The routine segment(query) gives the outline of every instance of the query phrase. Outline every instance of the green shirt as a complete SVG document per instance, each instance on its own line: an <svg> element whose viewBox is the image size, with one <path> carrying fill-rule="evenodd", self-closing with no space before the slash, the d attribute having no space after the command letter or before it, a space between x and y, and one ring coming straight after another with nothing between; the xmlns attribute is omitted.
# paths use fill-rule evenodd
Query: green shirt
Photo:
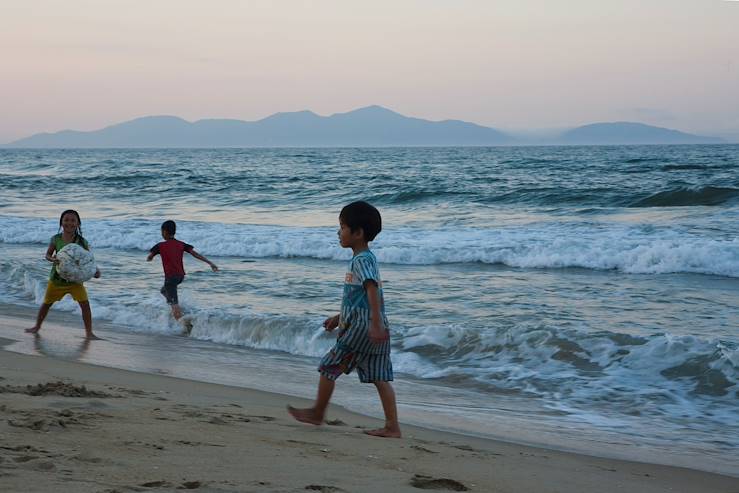
<svg viewBox="0 0 739 493"><path fill-rule="evenodd" d="M56 268L56 264L52 264L49 280L55 285L64 286L75 284L82 284L80 283L75 283L67 281L60 277ZM68 244L68 243L63 240L63 233L59 233L51 237L49 246L54 246L55 252L59 251ZM81 235L75 235L75 239L70 243L77 243L85 249L89 251L89 244Z"/></svg>

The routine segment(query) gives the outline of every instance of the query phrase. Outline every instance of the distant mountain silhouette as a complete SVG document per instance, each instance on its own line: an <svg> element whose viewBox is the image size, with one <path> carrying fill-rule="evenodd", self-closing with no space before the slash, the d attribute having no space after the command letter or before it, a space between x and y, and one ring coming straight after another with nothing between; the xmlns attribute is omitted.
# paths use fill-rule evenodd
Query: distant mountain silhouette
<svg viewBox="0 0 739 493"><path fill-rule="evenodd" d="M54 133L42 133L10 143L4 147L48 148L175 147L343 147L424 146L563 145L693 144L725 142L719 138L694 135L674 130L632 122L596 123L582 126L548 138L514 137L492 128L458 120L432 121L405 116L380 106L370 106L325 117L309 111L277 113L261 120L251 122L231 119L206 119L190 122L174 116L147 116L89 132L66 130Z"/></svg>
<svg viewBox="0 0 739 493"><path fill-rule="evenodd" d="M279 113L255 122L224 119L208 119L191 122L172 116L153 116L140 118L94 131L84 132L67 130L54 133L42 133L7 144L11 147L49 148L128 147L299 147L350 146L366 147L377 146L482 146L510 144L514 139L494 129L462 121L450 120L436 122L408 117L379 106L370 106L352 111L324 117L309 111Z"/></svg>
<svg viewBox="0 0 739 493"><path fill-rule="evenodd" d="M695 135L669 129L631 122L615 122L613 123L596 123L582 126L563 133L558 140L562 144L584 145L605 144L623 145L630 144L688 144L711 143L722 143L723 139Z"/></svg>

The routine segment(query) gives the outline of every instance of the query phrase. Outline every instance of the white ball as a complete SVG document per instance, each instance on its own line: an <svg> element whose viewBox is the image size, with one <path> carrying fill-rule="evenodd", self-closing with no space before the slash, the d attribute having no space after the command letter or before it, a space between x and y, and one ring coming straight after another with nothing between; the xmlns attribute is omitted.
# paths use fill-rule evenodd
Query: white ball
<svg viewBox="0 0 739 493"><path fill-rule="evenodd" d="M56 257L58 261L56 268L59 275L64 280L75 283L82 283L92 278L97 270L93 254L76 243L70 243L57 252Z"/></svg>

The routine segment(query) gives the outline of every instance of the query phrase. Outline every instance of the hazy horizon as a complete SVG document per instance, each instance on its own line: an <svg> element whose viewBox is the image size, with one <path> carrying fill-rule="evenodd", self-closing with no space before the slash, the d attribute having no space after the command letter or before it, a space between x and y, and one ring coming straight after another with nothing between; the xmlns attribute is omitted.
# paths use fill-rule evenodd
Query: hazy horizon
<svg viewBox="0 0 739 493"><path fill-rule="evenodd" d="M646 3L628 0L606 4L577 0L553 4L528 0L491 2L464 0L452 3L435 0L381 1L363 5L334 0L319 2L224 1L217 5L188 1L162 1L150 4L115 1L100 3L87 0L25 2L10 0L0 3L0 16L4 21L0 42L7 47L0 89L3 117L0 123L0 144L35 134L70 129L88 131L147 115L175 115L191 121L207 118L231 118L253 122L277 112L309 110L324 116L376 104L405 115L431 120L463 120L513 133L569 128L594 122L633 121L702 135L739 136L739 29L739 2L716 0L657 0Z"/></svg>

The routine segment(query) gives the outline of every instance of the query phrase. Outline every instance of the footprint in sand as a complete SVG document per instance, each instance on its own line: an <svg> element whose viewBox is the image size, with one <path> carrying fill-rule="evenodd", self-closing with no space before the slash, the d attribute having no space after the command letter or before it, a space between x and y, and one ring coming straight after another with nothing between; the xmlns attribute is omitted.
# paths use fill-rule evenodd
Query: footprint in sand
<svg viewBox="0 0 739 493"><path fill-rule="evenodd" d="M175 443L188 446L199 446L220 447L224 447L227 445L211 443L207 443L195 441L180 440L175 442L173 443Z"/></svg>
<svg viewBox="0 0 739 493"><path fill-rule="evenodd" d="M0 446L0 449L18 452L30 452L49 453L48 450L40 449L35 447L31 445L19 445L17 446L11 446L13 447L5 446Z"/></svg>
<svg viewBox="0 0 739 493"><path fill-rule="evenodd" d="M56 470L56 467L54 463L49 461L37 461L39 462L35 462L31 463L33 468L36 470L40 471L49 472Z"/></svg>
<svg viewBox="0 0 739 493"><path fill-rule="evenodd" d="M157 481L152 481L140 484L139 487L150 488L170 488L174 486L173 484L167 481L163 480ZM202 481L186 481L176 487L177 490L196 489L200 488L202 485Z"/></svg>
<svg viewBox="0 0 739 493"><path fill-rule="evenodd" d="M18 420L14 420L10 419L6 422L11 426L21 428L27 428L36 431L47 431L48 427L46 420L42 419Z"/></svg>
<svg viewBox="0 0 739 493"><path fill-rule="evenodd" d="M139 486L146 488L159 488L170 487L173 485L172 484L168 482L163 480L158 480L160 481L151 481L144 483L140 484Z"/></svg>
<svg viewBox="0 0 739 493"><path fill-rule="evenodd" d="M411 486L421 489L432 490L470 491L463 483L447 478L433 478L429 476L420 475L416 474L410 481Z"/></svg>
<svg viewBox="0 0 739 493"><path fill-rule="evenodd" d="M287 443L291 443L299 445L306 445L320 447L325 447L326 445L324 444L313 442L304 441L291 439L286 440Z"/></svg>
<svg viewBox="0 0 739 493"><path fill-rule="evenodd" d="M325 493L346 492L343 489L336 487L328 485L316 485L313 484L305 486L305 490L316 491L323 492L321 493Z"/></svg>
<svg viewBox="0 0 739 493"><path fill-rule="evenodd" d="M98 465L107 464L113 464L113 462L109 460L99 457L93 455L87 452L83 452L79 454L70 457L72 460L88 464L94 464Z"/></svg>
<svg viewBox="0 0 739 493"><path fill-rule="evenodd" d="M242 408L244 407L240 405L235 403L230 403L228 404L219 404L212 406L215 407L229 407Z"/></svg>
<svg viewBox="0 0 739 493"><path fill-rule="evenodd" d="M468 445L452 445L452 447L453 447L460 450L472 452L477 452L477 450Z"/></svg>
<svg viewBox="0 0 739 493"><path fill-rule="evenodd" d="M439 452L429 449L419 445L413 445L409 447L412 449L427 453L435 454L439 453Z"/></svg>
<svg viewBox="0 0 739 493"><path fill-rule="evenodd" d="M22 456L16 457L12 460L17 463L24 463L39 458L38 456L24 455Z"/></svg>

